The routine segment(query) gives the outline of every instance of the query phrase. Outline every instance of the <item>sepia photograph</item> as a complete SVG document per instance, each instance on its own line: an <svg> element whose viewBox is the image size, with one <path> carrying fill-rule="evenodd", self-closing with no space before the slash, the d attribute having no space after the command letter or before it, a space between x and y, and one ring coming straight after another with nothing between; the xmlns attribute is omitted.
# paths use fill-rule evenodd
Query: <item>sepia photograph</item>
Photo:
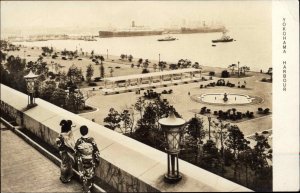
<svg viewBox="0 0 300 193"><path fill-rule="evenodd" d="M196 0L192 1L1 1L1 192L204 192L299 191L299 21L298 1L287 1L230 0L220 1Z"/></svg>

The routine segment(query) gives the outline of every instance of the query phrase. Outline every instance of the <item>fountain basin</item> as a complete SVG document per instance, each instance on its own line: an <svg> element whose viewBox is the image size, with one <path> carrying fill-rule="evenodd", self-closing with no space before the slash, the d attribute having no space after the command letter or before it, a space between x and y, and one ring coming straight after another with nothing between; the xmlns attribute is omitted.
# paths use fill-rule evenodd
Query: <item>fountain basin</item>
<svg viewBox="0 0 300 193"><path fill-rule="evenodd" d="M224 99L224 93L210 93L208 94L202 94L201 96L197 96L197 97L200 102L214 104L220 104L227 105L225 104L234 105L248 104L252 103L255 98L253 98L247 95L239 94L233 94L227 93L227 96L228 100L226 101L222 100Z"/></svg>

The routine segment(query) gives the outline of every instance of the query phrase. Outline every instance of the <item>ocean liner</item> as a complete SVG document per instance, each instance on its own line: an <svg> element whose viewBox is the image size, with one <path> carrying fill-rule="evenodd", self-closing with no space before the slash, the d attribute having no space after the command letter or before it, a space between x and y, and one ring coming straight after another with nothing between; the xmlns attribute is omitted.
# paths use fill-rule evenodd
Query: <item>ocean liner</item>
<svg viewBox="0 0 300 193"><path fill-rule="evenodd" d="M115 30L111 31L109 30L99 31L99 36L100 38L111 37L120 37L137 36L143 36L158 35L162 35L163 31L164 30L155 30L141 26L135 26L135 24L133 20L132 25L129 29L119 30Z"/></svg>
<svg viewBox="0 0 300 193"><path fill-rule="evenodd" d="M181 27L180 32L180 33L184 34L197 33L206 33L221 32L226 31L226 28L223 26L216 26L210 25L210 26L205 24L205 21L204 21L202 26L196 27Z"/></svg>
<svg viewBox="0 0 300 193"><path fill-rule="evenodd" d="M225 29L225 27L221 26L223 27L204 27L192 28L182 27L180 31L180 33L184 34L195 33L206 33L219 32L223 32Z"/></svg>

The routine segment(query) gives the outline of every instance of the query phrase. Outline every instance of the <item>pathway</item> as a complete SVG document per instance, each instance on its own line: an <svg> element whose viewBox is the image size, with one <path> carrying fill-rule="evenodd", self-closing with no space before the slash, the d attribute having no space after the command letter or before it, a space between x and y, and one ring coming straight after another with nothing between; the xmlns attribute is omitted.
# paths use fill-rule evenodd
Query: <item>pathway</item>
<svg viewBox="0 0 300 193"><path fill-rule="evenodd" d="M81 192L81 186L78 182L74 181L68 184L64 184L59 180L60 172L58 167L53 163L28 144L11 131L5 128L1 124L1 192Z"/></svg>

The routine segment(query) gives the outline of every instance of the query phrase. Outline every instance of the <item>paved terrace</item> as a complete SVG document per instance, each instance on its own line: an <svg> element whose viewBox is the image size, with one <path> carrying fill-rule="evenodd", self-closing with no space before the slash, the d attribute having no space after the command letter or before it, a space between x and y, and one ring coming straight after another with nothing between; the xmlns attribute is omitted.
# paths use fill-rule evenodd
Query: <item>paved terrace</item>
<svg viewBox="0 0 300 193"><path fill-rule="evenodd" d="M37 106L28 110L24 109L27 105L27 95L21 93L5 86L1 84L1 107L3 111L15 119L17 123L30 131L50 145L55 147L55 139L58 135L59 130L59 122L63 119L71 119L76 126L74 132L75 141L80 135L78 128L82 125L87 125L90 129L90 135L93 136L100 150L101 156L101 161L99 166L96 171L96 176L115 188L119 191L126 192L150 192L157 191L162 192L166 191L171 192L178 192L187 191L198 192L207 191L211 192L220 191L252 191L244 187L186 162L182 160L179 161L180 169L183 175L183 180L176 184L166 184L163 180L163 176L167 169L167 155L163 152L157 150L125 136L115 132L93 122L39 99L36 100ZM24 174L19 173L20 177Z"/></svg>
<svg viewBox="0 0 300 193"><path fill-rule="evenodd" d="M60 174L59 167L57 166L47 158L40 153L11 131L7 129L1 124L1 192L81 192L81 186L78 182L74 180L67 184L63 184L59 179Z"/></svg>

